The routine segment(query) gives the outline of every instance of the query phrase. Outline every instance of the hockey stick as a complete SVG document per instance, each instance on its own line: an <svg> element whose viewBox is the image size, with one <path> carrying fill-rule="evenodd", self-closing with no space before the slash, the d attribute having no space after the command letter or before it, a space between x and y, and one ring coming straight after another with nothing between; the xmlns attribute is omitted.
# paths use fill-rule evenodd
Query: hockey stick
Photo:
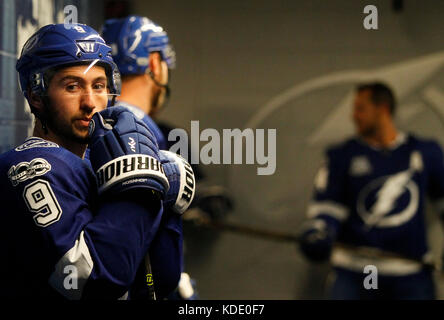
<svg viewBox="0 0 444 320"><path fill-rule="evenodd" d="M146 277L146 284L148 292L147 299L150 300L157 300L154 288L154 281L151 266L149 254L147 253L144 260L145 265Z"/></svg>
<svg viewBox="0 0 444 320"><path fill-rule="evenodd" d="M131 300L157 300L156 294L154 289L154 280L150 260L149 253L147 252L140 264L136 272L135 278L129 289L129 295Z"/></svg>
<svg viewBox="0 0 444 320"><path fill-rule="evenodd" d="M256 237L267 240L283 242L291 242L297 244L300 240L299 235L273 230L254 227L238 223L223 221L214 221L208 218L205 213L198 209L192 208L194 209L188 211L184 218L186 220L194 222L198 226L214 229L220 231L227 231L239 234ZM355 250L357 254L369 257L381 257L403 259L414 261L421 264L424 268L440 271L433 262L419 259L415 257L412 257L390 252L383 251L377 248L348 246L342 243L336 243L338 247L346 248Z"/></svg>
<svg viewBox="0 0 444 320"><path fill-rule="evenodd" d="M231 222L211 221L204 221L202 225L220 230L229 231L236 233L252 236L258 237L269 240L277 241L292 242L296 242L300 240L296 235L274 230L263 229Z"/></svg>
<svg viewBox="0 0 444 320"><path fill-rule="evenodd" d="M194 222L197 226L201 226L221 231L228 231L240 234L252 236L274 241L297 242L299 241L299 237L297 235L280 231L265 229L249 226L243 224L218 220L213 220L207 217L205 213L196 207L192 209L188 210L184 216L184 219L190 221Z"/></svg>

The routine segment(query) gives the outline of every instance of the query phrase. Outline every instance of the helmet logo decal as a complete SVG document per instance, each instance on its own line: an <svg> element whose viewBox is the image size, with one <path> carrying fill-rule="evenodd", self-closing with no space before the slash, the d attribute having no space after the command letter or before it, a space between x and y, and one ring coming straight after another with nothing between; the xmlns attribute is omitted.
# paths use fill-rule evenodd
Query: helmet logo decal
<svg viewBox="0 0 444 320"><path fill-rule="evenodd" d="M82 33L86 33L86 31L82 28L84 27L78 26L74 26L73 29L75 29L77 32Z"/></svg>
<svg viewBox="0 0 444 320"><path fill-rule="evenodd" d="M117 48L111 45L113 58L119 69L122 74L142 74L147 71L149 55L153 52L159 52L161 59L165 61L169 69L175 69L175 53L173 47L170 45L168 35L164 29L146 17L134 16L130 16L122 19L109 19L104 23L102 36L107 44L115 44Z"/></svg>
<svg viewBox="0 0 444 320"><path fill-rule="evenodd" d="M41 37L37 34L34 34L32 37L27 40L22 49L21 55L29 51L33 48L40 38Z"/></svg>
<svg viewBox="0 0 444 320"><path fill-rule="evenodd" d="M92 53L96 51L96 47L95 45L96 43L92 41L78 41L77 43L81 50L86 53Z"/></svg>
<svg viewBox="0 0 444 320"><path fill-rule="evenodd" d="M139 44L142 37L141 34L140 30L138 30L135 34L135 38L131 46L128 50L129 53L133 52Z"/></svg>

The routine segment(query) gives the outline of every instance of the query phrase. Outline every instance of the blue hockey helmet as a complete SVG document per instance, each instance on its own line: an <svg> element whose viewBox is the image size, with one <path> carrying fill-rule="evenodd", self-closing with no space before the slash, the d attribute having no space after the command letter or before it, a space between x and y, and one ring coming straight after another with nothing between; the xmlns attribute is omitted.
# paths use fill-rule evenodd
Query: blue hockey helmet
<svg viewBox="0 0 444 320"><path fill-rule="evenodd" d="M33 93L44 94L49 84L45 83L44 75L46 71L58 67L89 63L98 65L104 67L108 81L109 93L113 95L119 95L121 87L120 73L112 58L111 49L95 29L83 24L50 24L41 28L30 37L24 45L16 65L16 69L19 73L20 87L26 98L29 98L28 93L29 87Z"/></svg>
<svg viewBox="0 0 444 320"><path fill-rule="evenodd" d="M176 62L175 52L169 41L167 34L162 27L156 24L148 18L133 15L122 19L110 19L106 21L103 27L102 35L105 40L112 48L113 59L118 66L122 75L131 74L141 74L145 73L148 67L148 57L151 52L159 52L162 58L167 64L169 69L174 69Z"/></svg>

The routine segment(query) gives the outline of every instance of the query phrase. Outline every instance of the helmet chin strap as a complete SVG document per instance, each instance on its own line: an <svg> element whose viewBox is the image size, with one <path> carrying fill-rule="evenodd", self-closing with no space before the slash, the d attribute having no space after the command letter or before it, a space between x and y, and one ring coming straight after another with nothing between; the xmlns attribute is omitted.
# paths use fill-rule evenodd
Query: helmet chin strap
<svg viewBox="0 0 444 320"><path fill-rule="evenodd" d="M44 121L40 118L38 119L40 120L42 127L43 132L44 130L45 135L48 135L48 129L46 125L46 121Z"/></svg>
<svg viewBox="0 0 444 320"><path fill-rule="evenodd" d="M154 76L154 75L151 70L148 70L148 73L150 77L156 85L160 87L165 88L166 92L166 98L168 99L171 91L169 86L167 82L167 84L162 84L155 79Z"/></svg>
<svg viewBox="0 0 444 320"><path fill-rule="evenodd" d="M117 96L115 95L113 96L112 96L111 100L111 104L109 105L114 106L116 101Z"/></svg>
<svg viewBox="0 0 444 320"><path fill-rule="evenodd" d="M46 111L45 109L42 113L30 104L31 113L39 120L43 131L46 136L48 134L48 130L46 118L44 115ZM43 108L47 109L47 104L48 106L49 101L46 96L42 95L39 95L42 100L43 104Z"/></svg>
<svg viewBox="0 0 444 320"><path fill-rule="evenodd" d="M40 96L42 97L44 110L42 113L38 112L37 111L36 116L38 115L38 117L41 123L42 127L43 130L46 135L48 134L48 123L46 114L49 112L50 106L49 108L50 102L49 97L47 96Z"/></svg>

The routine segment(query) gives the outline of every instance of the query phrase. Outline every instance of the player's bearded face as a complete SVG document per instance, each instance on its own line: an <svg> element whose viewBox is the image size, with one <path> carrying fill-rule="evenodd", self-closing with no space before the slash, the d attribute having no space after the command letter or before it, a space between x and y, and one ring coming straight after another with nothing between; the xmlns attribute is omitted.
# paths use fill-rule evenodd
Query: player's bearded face
<svg viewBox="0 0 444 320"><path fill-rule="evenodd" d="M86 144L88 136L88 126L93 114L106 108L108 100L107 81L105 71L102 67L94 66L88 70L88 65L82 65L65 68L56 73L50 83L47 102L44 107L44 113L47 127L60 139L78 143Z"/></svg>
<svg viewBox="0 0 444 320"><path fill-rule="evenodd" d="M371 94L369 90L365 90L358 93L355 98L353 109L353 120L355 124L358 135L364 136L371 136L377 133L380 116L380 108L374 105L371 99Z"/></svg>

